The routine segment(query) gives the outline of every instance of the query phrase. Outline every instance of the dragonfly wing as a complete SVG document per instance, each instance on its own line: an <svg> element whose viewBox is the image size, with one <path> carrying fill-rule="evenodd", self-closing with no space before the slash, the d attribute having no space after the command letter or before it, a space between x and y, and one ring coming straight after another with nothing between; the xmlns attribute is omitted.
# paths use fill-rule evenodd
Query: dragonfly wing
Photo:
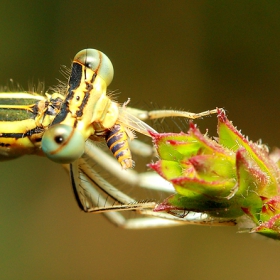
<svg viewBox="0 0 280 280"><path fill-rule="evenodd" d="M121 107L120 109L119 107L119 116L118 121L124 125L124 126L129 128L140 133L145 135L151 137L150 133L149 132L157 133L157 131L147 124L138 118L127 111L125 107Z"/></svg>

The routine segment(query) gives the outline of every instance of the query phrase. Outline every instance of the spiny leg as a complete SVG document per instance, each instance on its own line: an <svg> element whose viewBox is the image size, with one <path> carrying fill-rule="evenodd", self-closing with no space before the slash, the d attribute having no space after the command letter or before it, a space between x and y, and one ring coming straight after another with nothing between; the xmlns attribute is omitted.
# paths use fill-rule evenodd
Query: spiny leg
<svg viewBox="0 0 280 280"><path fill-rule="evenodd" d="M86 212L97 213L101 213L112 223L120 227L128 229L137 229L151 227L174 226L178 224L176 221L168 220L158 217L150 218L126 218L121 211L136 211L140 213L144 209L143 211L148 211L148 209L152 209L156 206L156 202L138 202L126 195L100 176L92 167L87 164L86 160L81 159L74 164L72 164L70 172L72 178L73 186L77 195L82 208ZM114 203L110 205L108 203L108 197L113 199Z"/></svg>
<svg viewBox="0 0 280 280"><path fill-rule="evenodd" d="M168 213L156 212L152 212L157 203L153 201L136 201L132 198L111 184L105 179L95 170L95 166L89 161L94 161L113 178L134 187L153 189L163 192L173 193L174 190L172 185L153 172L138 173L133 170L123 170L117 161L88 140L86 143L86 148L84 157L73 164L70 171L74 190L81 207L86 212L102 213L115 225L129 229L135 229L151 227L175 226L176 225L189 224L234 225L234 221L228 219L210 218L207 214L199 213L189 212L181 217L175 216ZM154 111L150 112L132 109L133 116L141 114L149 118L157 118L173 116L189 117L196 118L209 115L218 111L216 109L198 114L168 110ZM131 149L141 155L151 156L154 151L152 147L139 141L132 141ZM132 211L142 215L149 216L144 218L127 218L123 213Z"/></svg>
<svg viewBox="0 0 280 280"><path fill-rule="evenodd" d="M225 224L232 225L233 221L214 219L210 218L207 214L197 213L190 213L182 218L176 217L167 213L157 213L152 210L157 204L152 201L136 201L113 186L106 180L94 169L94 165L90 163L92 159L102 165L111 176L130 185L150 188L154 188L158 190L171 192L173 188L170 184L157 175L151 172L140 173L130 170L122 170L116 160L96 146L89 140L86 145L86 152L83 158L72 164L70 172L74 189L81 208L87 212L102 213L115 225L128 229L137 229L155 227L166 227L187 224L204 224L218 225ZM125 216L123 211L132 211L149 217L140 218L134 217L129 219ZM111 199L110 203L108 199Z"/></svg>
<svg viewBox="0 0 280 280"><path fill-rule="evenodd" d="M137 109L129 107L127 107L127 110L133 115L142 120L156 119L170 117L181 117L185 118L194 119L200 118L214 114L217 114L219 109L208 110L203 112L198 113L194 113L185 111L175 110L152 110L150 111Z"/></svg>

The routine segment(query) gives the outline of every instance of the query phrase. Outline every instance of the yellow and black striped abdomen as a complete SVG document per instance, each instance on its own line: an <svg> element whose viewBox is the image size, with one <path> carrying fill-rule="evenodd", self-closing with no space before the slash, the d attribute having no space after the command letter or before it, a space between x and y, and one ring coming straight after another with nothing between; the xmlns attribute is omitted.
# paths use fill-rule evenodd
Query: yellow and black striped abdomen
<svg viewBox="0 0 280 280"><path fill-rule="evenodd" d="M42 135L45 130L44 126L42 125L45 115L47 115L46 121L46 125L49 125L53 113L52 109L54 106L47 97L35 94L23 93L4 93L0 93L0 160L7 160L26 154L41 154L40 144Z"/></svg>
<svg viewBox="0 0 280 280"><path fill-rule="evenodd" d="M131 152L129 148L128 141L128 137L126 132L124 128L121 124L117 123L108 131L108 132L106 136L105 137L107 144L107 145L112 152L114 156L118 161L124 169L132 168L133 164Z"/></svg>

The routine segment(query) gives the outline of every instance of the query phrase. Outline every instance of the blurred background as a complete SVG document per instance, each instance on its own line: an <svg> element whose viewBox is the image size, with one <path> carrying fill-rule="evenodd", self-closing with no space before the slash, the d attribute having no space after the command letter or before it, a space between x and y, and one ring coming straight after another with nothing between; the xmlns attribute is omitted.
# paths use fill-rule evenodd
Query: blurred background
<svg viewBox="0 0 280 280"><path fill-rule="evenodd" d="M0 84L6 85L10 78L27 90L29 82L45 81L46 88L57 84L57 79L65 80L59 71L62 64L70 67L72 58L79 50L89 47L99 49L109 56L115 68L115 78L109 89L121 92L117 100L124 102L130 97L132 106L147 108L153 107L183 109L195 112L221 107L226 109L230 120L254 141L261 139L272 148L280 144L279 120L280 58L280 2L276 1L119 1L30 1L2 0L0 14L0 57L1 63ZM278 279L280 248L278 243L244 234L236 234L237 228L187 226L174 228L132 231L121 230L111 225L100 215L81 213L74 200L68 176L61 167L44 158L30 156L12 161L0 163L0 279L190 279L261 279L264 274L271 279ZM216 118L212 117L197 121L202 131L209 127L211 135L215 135Z"/></svg>

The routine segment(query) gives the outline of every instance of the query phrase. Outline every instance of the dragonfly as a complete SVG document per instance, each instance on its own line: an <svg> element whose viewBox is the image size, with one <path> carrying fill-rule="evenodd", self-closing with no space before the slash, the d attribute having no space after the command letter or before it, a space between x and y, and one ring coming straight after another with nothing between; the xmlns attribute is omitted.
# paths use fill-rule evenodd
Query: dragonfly
<svg viewBox="0 0 280 280"><path fill-rule="evenodd" d="M147 111L128 107L129 100L123 104L119 104L106 90L112 81L114 73L113 65L108 57L100 51L93 49L84 49L76 54L73 60L70 74L66 87L59 87L55 92L43 94L23 92L0 92L0 160L10 160L24 155L33 154L46 157L55 162L63 165L70 175L71 184L78 206L86 213L102 213L114 224L120 227L131 229L180 225L185 224L232 224L232 221L214 219L203 213L189 213L183 216L173 215L169 213L156 212L152 211L158 203L153 200L136 200L111 183L109 177L136 188L153 190L170 194L174 191L172 185L152 171L140 172L133 171L134 163L132 155L137 154L141 156L152 156L155 152L152 146L135 139L134 132L150 137L156 130L146 123L148 120L169 117L181 117L195 119L217 113L216 109L199 113L171 110L155 110ZM111 156L95 143L105 142L111 152ZM136 212L140 216L126 217L125 212ZM110 175L102 176L101 171Z"/></svg>

